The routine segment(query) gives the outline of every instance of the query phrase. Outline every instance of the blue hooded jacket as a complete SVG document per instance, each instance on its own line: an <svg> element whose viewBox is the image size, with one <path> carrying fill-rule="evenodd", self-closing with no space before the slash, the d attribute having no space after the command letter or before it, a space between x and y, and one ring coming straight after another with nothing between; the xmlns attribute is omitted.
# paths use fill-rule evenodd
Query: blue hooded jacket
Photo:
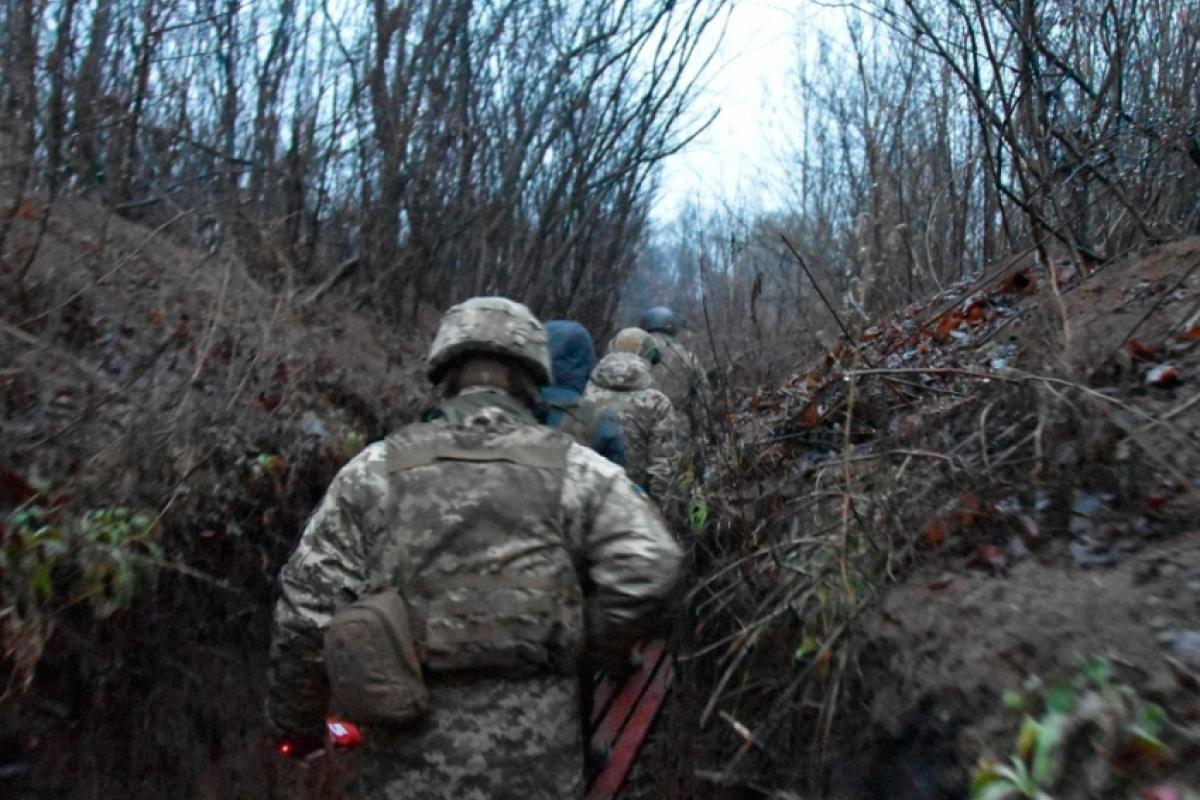
<svg viewBox="0 0 1200 800"><path fill-rule="evenodd" d="M577 322L569 320L551 320L545 324L548 337L552 366L554 387L573 390L578 395L582 394L596 362L595 351L592 338L586 328Z"/></svg>
<svg viewBox="0 0 1200 800"><path fill-rule="evenodd" d="M580 400L596 361L593 340L586 328L577 322L569 320L552 320L545 323L552 364L553 384L539 388L544 407L542 419L543 424L556 428L562 425L566 409L575 406ZM624 448L617 422L608 415L598 421L593 449L616 463L624 465Z"/></svg>

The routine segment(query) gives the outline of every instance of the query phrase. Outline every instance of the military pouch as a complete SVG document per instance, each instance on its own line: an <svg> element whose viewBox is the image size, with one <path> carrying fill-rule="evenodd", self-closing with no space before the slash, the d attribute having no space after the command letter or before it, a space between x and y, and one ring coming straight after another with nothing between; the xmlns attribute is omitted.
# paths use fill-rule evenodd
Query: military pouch
<svg viewBox="0 0 1200 800"><path fill-rule="evenodd" d="M548 672L574 673L576 643L582 639L582 600L577 589L563 585L563 578L552 576L459 575L413 581L414 602L421 610L426 663L432 672L483 671L494 676L521 677Z"/></svg>
<svg viewBox="0 0 1200 800"><path fill-rule="evenodd" d="M327 626L324 641L324 658L331 691L331 704L335 712L356 723L397 724L414 721L424 716L429 710L429 695L415 643L408 604L397 591L390 589L368 595L338 611Z"/></svg>

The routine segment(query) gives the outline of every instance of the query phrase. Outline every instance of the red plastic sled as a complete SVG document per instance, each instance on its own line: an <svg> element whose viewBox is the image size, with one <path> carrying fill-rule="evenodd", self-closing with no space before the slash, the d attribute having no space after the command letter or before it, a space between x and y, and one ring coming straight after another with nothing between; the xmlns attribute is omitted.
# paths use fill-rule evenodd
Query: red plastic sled
<svg viewBox="0 0 1200 800"><path fill-rule="evenodd" d="M673 662L662 641L652 641L641 647L641 665L619 689L608 679L603 680L595 691L593 705L593 729L591 743L594 750L610 754L604 768L588 789L584 800L609 800L615 797L622 787L651 725L659 710L673 677Z"/></svg>

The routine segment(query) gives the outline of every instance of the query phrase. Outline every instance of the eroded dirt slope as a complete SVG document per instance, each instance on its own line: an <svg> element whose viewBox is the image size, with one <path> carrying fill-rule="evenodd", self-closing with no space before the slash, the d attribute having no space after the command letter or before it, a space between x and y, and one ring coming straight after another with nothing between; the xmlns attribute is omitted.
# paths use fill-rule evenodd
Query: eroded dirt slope
<svg viewBox="0 0 1200 800"><path fill-rule="evenodd" d="M995 798L1042 791L1053 797L1131 797L1196 784L1197 726L1200 715L1200 555L1200 391L1200 239L1192 238L1089 269L1063 261L1047 268L1030 259L960 285L855 333L861 347L844 345L780 385L754 390L728 422L716 481L705 490L697 534L698 573L680 643L690 667L667 736L681 751L660 791L678 796L959 798L975 792ZM1021 786L994 770L1014 768L1013 756L1034 776Z"/></svg>

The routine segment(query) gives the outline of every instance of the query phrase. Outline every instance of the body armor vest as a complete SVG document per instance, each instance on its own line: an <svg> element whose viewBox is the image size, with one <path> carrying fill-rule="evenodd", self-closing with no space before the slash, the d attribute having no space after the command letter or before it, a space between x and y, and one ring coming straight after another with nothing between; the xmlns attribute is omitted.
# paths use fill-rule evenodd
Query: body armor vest
<svg viewBox="0 0 1200 800"><path fill-rule="evenodd" d="M424 663L432 673L468 670L518 677L548 671L572 672L583 645L583 599L573 551L565 537L561 500L569 438L536 426L485 426L424 424L412 426L388 438L387 473L396 498L416 498L402 516L394 519L395 533L384 534L396 573L389 578L411 606L417 643Z"/></svg>

